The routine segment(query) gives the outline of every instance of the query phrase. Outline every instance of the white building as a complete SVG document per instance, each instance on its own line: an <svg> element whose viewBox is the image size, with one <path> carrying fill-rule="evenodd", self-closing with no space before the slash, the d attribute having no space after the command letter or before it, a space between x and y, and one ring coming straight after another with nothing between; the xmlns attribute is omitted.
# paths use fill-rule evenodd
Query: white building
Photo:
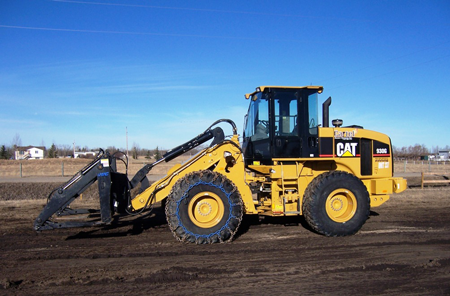
<svg viewBox="0 0 450 296"><path fill-rule="evenodd" d="M35 146L26 146L22 147L20 146L16 148L15 153L15 158L16 160L27 159L43 159L44 157L44 153L45 147Z"/></svg>
<svg viewBox="0 0 450 296"><path fill-rule="evenodd" d="M437 160L441 160L445 161L450 160L450 151L446 150L442 150L444 151L439 151L437 156Z"/></svg>
<svg viewBox="0 0 450 296"><path fill-rule="evenodd" d="M97 153L99 152L91 151L86 152L80 151L75 151L74 154L74 158L94 158Z"/></svg>

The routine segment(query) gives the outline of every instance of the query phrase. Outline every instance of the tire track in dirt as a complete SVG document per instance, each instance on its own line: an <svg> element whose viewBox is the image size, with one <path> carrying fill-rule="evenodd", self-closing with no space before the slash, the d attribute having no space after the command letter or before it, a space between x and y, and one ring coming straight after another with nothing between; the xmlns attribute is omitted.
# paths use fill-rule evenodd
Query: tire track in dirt
<svg viewBox="0 0 450 296"><path fill-rule="evenodd" d="M135 219L127 218L112 227L65 229L35 233L32 224L46 200L0 201L0 294L38 294L53 295L108 294L115 295L132 294L217 295L242 294L254 295L269 294L380 294L390 295L409 294L450 294L450 217L447 204L450 190L407 190L371 212L370 218L355 236L330 238L319 235L302 226L303 219L244 219L242 230L232 243L201 246L179 243L172 235L164 219L164 211L156 206L151 215ZM78 201L74 204L82 207L98 205L95 198Z"/></svg>

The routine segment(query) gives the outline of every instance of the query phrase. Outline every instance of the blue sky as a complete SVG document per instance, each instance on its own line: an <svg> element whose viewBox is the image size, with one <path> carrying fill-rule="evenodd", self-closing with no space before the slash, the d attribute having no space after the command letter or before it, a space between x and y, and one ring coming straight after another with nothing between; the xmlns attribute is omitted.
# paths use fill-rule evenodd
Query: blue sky
<svg viewBox="0 0 450 296"><path fill-rule="evenodd" d="M134 142L142 148L171 148L199 134L218 118L229 118L235 121L241 133L248 103L243 96L260 85L324 85L324 93L319 97L323 103L330 95L333 99L329 117L343 119L345 124L356 124L388 134L396 147L424 144L429 148L450 145L449 95L450 81L450 1L199 1L105 0L63 1L37 0L0 0L0 144L10 145L15 135L19 134L23 145L69 145L125 148L127 127L130 148Z"/></svg>

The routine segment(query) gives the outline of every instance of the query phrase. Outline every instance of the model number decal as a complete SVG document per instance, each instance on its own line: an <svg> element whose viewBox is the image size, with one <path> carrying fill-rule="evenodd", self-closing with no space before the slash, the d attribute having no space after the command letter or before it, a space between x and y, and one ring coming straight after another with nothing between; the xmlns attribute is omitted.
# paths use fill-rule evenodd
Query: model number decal
<svg viewBox="0 0 450 296"><path fill-rule="evenodd" d="M376 157L389 157L391 152L390 151L390 145L386 143L384 143L374 140L373 143L373 156Z"/></svg>
<svg viewBox="0 0 450 296"><path fill-rule="evenodd" d="M377 154L386 154L388 153L387 148L377 148L376 151Z"/></svg>

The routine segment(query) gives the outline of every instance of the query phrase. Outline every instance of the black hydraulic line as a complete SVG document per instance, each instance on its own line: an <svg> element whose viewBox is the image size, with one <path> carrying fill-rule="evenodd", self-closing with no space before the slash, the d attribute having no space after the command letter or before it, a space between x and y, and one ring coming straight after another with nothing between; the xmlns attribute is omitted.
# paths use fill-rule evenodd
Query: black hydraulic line
<svg viewBox="0 0 450 296"><path fill-rule="evenodd" d="M140 182L146 178L146 176L154 166L164 161L164 159L160 159L160 160L155 162L151 164L147 164L138 171L135 175L130 181L130 189L132 189L136 187Z"/></svg>
<svg viewBox="0 0 450 296"><path fill-rule="evenodd" d="M147 199L146 203L140 210L136 211L132 208L130 210L126 209L126 213L134 216L142 214L144 211L148 209L149 203L152 207L154 203L153 202L156 197L156 192L158 191L160 191L156 188L154 192L152 192L150 197L151 198ZM129 202L129 205L131 205L131 199ZM150 212L148 214L151 212L152 208L150 208Z"/></svg>
<svg viewBox="0 0 450 296"><path fill-rule="evenodd" d="M121 160L124 163L125 167L125 174L128 175L128 161L129 163L128 157L124 152L120 151L116 151L112 156L113 158ZM118 157L117 154L121 154L123 157ZM123 159L124 158L126 159L126 161Z"/></svg>
<svg viewBox="0 0 450 296"><path fill-rule="evenodd" d="M170 150L166 154L162 155L166 162L167 162L184 153L200 145L213 138L215 138L211 144L213 146L223 141L224 139L224 135L223 130L219 127L213 129L211 128L220 123L225 122L231 125L233 130L233 134L236 135L237 133L237 129L236 125L232 120L228 119L219 119L210 126L201 134L187 142Z"/></svg>
<svg viewBox="0 0 450 296"><path fill-rule="evenodd" d="M65 190L80 179L84 174L93 168L102 157L105 153L103 149L99 149L99 152L93 161L88 164L82 169L78 172L70 179L63 185L59 188L55 189L49 196L50 197L53 193L54 191L59 190L57 191Z"/></svg>
<svg viewBox="0 0 450 296"><path fill-rule="evenodd" d="M131 188L135 188L146 176L154 166L164 161L167 162L188 151L209 140L213 138L214 133L210 130L207 131L185 143L172 149L165 153L161 159L151 164L146 165L137 172L130 182Z"/></svg>
<svg viewBox="0 0 450 296"><path fill-rule="evenodd" d="M211 125L207 130L211 129L214 126L222 122L224 122L229 123L232 127L233 131L233 135L236 135L237 133L237 129L236 125L233 120L227 119L220 119L218 120Z"/></svg>
<svg viewBox="0 0 450 296"><path fill-rule="evenodd" d="M233 134L236 135L237 133L237 129L236 125L232 120L228 119L220 119L215 122L210 126L202 133L196 137L187 142L172 149L165 153L161 159L151 164L147 164L137 172L130 182L130 189L135 188L139 183L143 183L148 182L146 176L154 166L164 161L167 162L179 156L204 143L211 139L213 139L209 147L211 147L220 143L224 141L225 136L223 131L219 126L213 129L211 128L220 123L225 122L231 125L233 130ZM133 209L125 211L129 214L134 215L141 214L148 206L148 204L152 204L157 189L155 189L155 192L153 192L151 197L147 201L147 202L141 210L137 212L133 212ZM236 146L242 151L240 147L237 144ZM132 203L129 201L129 205Z"/></svg>
<svg viewBox="0 0 450 296"><path fill-rule="evenodd" d="M211 144L211 146L218 144L224 140L224 135L223 130L219 127L212 129L210 128L221 122L227 122L232 125L234 134L236 130L236 126L232 120L226 119L222 119L217 121L212 125L204 132L196 137L187 142L172 149L165 153L161 159L151 164L147 164L137 172L130 182L131 188L135 188L146 176L154 166L164 161L167 162L181 155L206 142L209 140L214 138Z"/></svg>
<svg viewBox="0 0 450 296"><path fill-rule="evenodd" d="M208 130L187 142L170 150L166 153L163 155L163 159L167 162L175 158L196 147L213 138L214 134L212 130Z"/></svg>

